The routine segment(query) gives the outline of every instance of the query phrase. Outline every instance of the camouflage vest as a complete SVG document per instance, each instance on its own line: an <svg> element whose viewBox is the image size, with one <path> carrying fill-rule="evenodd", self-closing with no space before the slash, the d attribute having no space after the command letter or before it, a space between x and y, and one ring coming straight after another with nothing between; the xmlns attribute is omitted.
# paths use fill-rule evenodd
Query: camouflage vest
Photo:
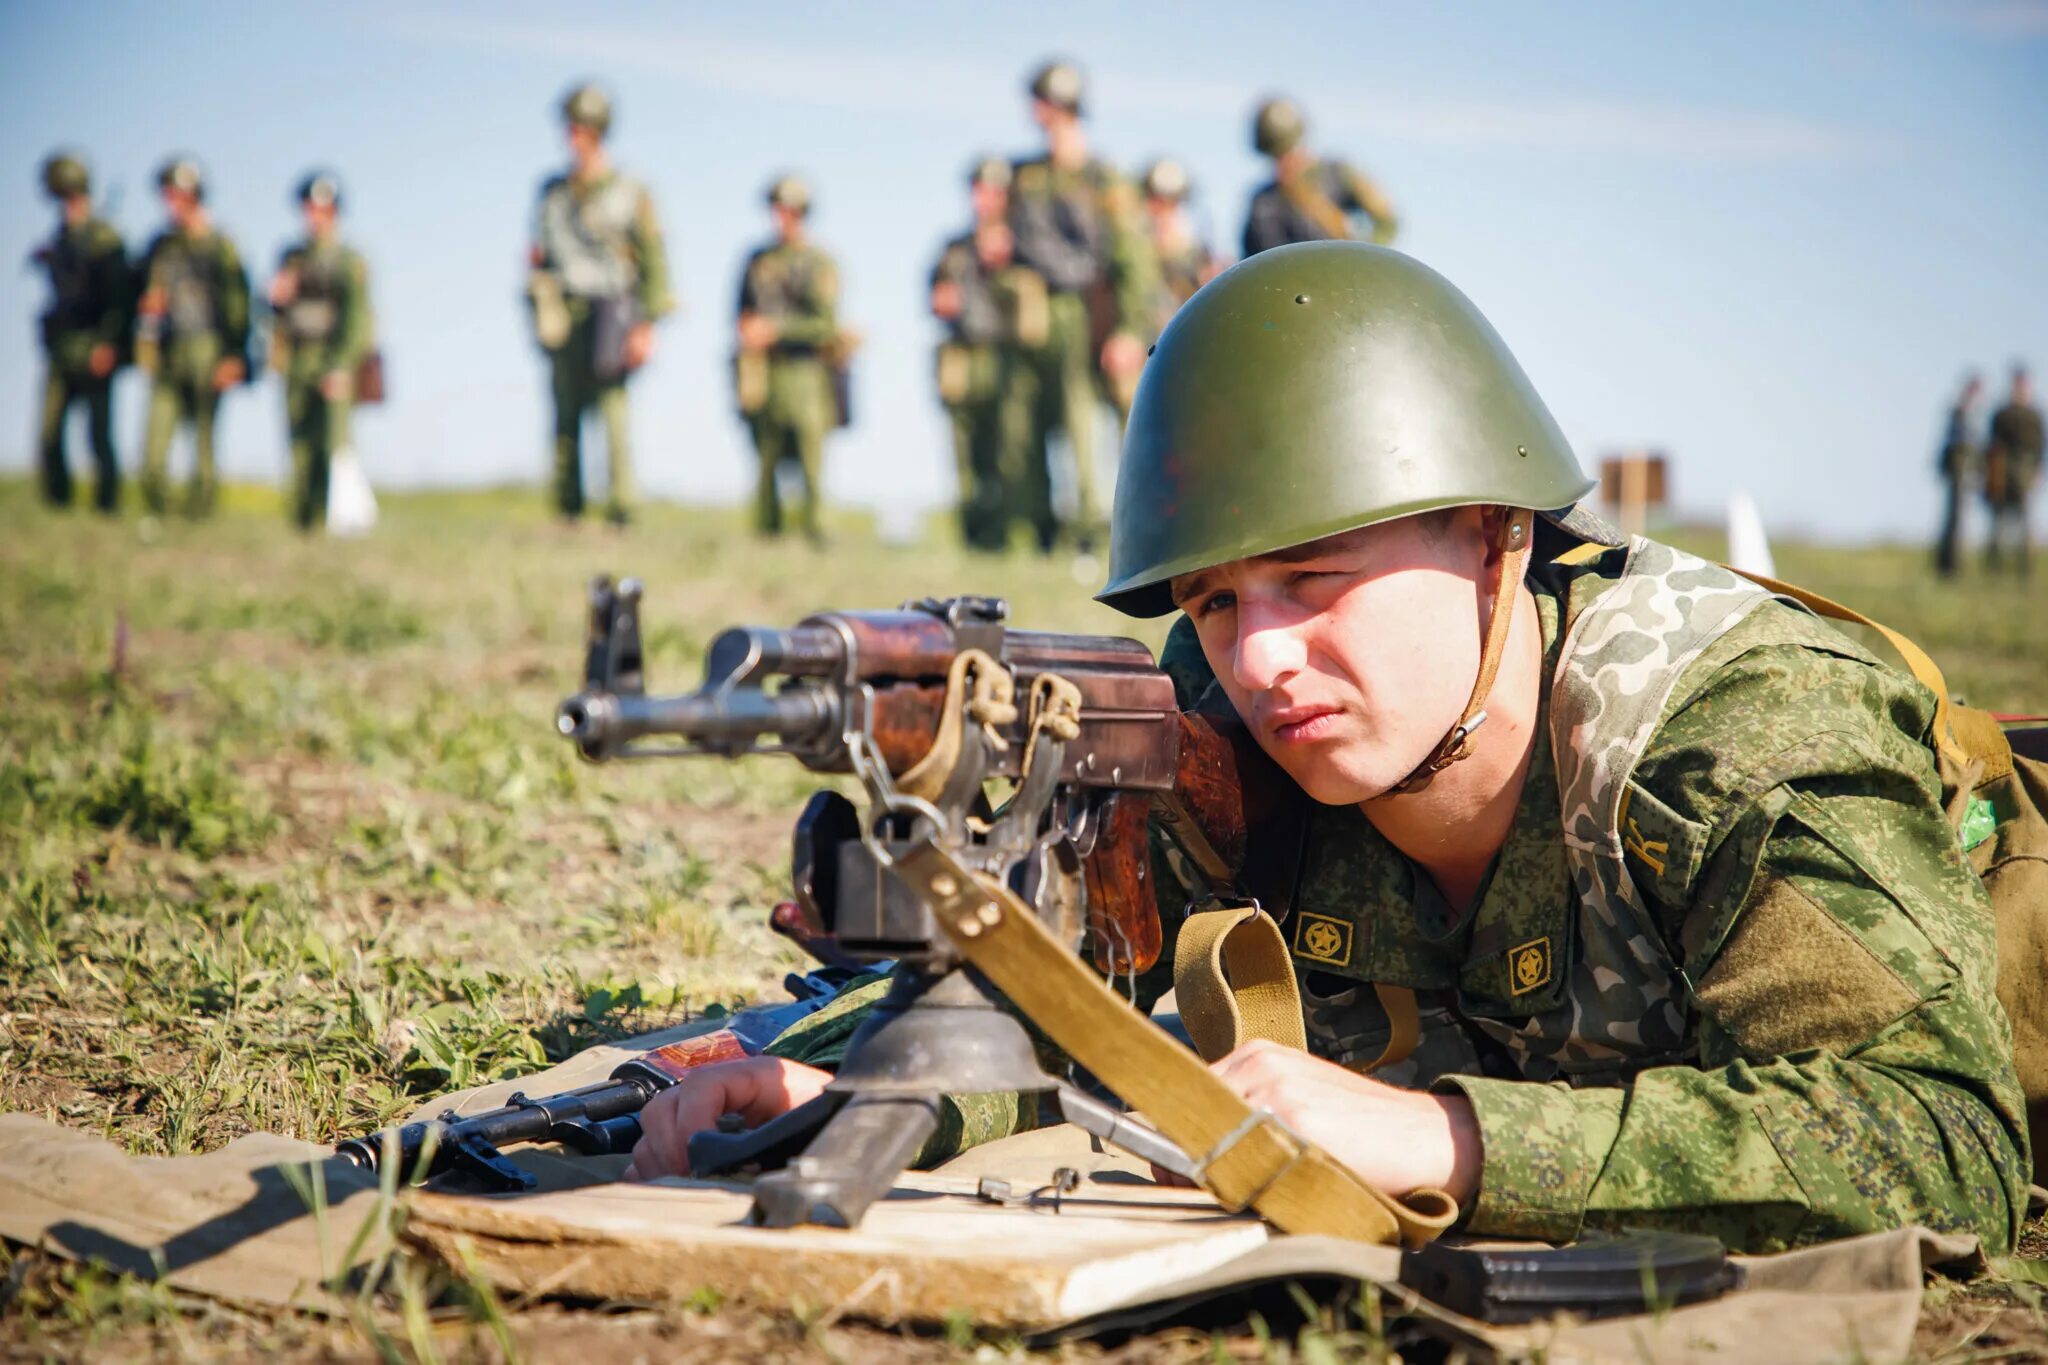
<svg viewBox="0 0 2048 1365"><path fill-rule="evenodd" d="M198 336L218 331L217 300L226 280L219 236L210 233L206 238L192 239L177 234L166 238L157 255L151 283L164 291L166 327L171 336Z"/></svg>
<svg viewBox="0 0 2048 1365"><path fill-rule="evenodd" d="M1480 950L1476 938L1454 989L1419 990L1423 1041L1415 1054L1374 1074L1396 1085L1419 1086L1447 1073L1486 1074L1598 1084L1689 1058L1697 1051L1683 977L1623 859L1632 842L1641 850L1647 836L1631 812L1631 773L1656 734L1672 690L1703 651L1772 595L1727 571L1657 542L1635 537L1621 576L1573 620L1559 649L1549 702L1549 736L1557 780L1571 900L1545 932ZM1334 981L1301 951L1303 925L1342 923L1308 905L1291 928L1312 1052L1356 1066L1375 1058L1387 1032L1367 988Z"/></svg>
<svg viewBox="0 0 2048 1365"><path fill-rule="evenodd" d="M538 241L547 266L559 275L565 292L574 297L615 297L630 294L638 284L639 268L630 234L641 211L643 193L638 182L616 173L580 197L565 176L549 182L540 204Z"/></svg>
<svg viewBox="0 0 2048 1365"><path fill-rule="evenodd" d="M309 245L294 249L289 262L297 269L297 286L292 302L283 309L281 320L286 335L294 344L314 344L326 341L337 329L340 319L341 296L354 256L348 248L337 243L324 249Z"/></svg>

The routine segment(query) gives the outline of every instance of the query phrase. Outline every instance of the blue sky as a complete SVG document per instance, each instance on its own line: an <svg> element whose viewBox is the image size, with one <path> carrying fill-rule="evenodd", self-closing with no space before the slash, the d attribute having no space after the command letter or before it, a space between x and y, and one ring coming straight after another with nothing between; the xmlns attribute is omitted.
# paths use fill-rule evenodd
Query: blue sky
<svg viewBox="0 0 2048 1365"><path fill-rule="evenodd" d="M650 493L734 501L748 485L751 457L726 395L731 307L739 261L766 230L759 194L774 171L795 168L815 182L817 237L842 257L845 318L868 337L857 374L858 425L828 450L829 494L903 513L950 498L950 457L932 396L925 271L964 213L963 171L976 154L1033 146L1019 83L1040 56L1069 53L1090 73L1096 148L1129 166L1168 151L1191 166L1210 231L1232 250L1260 164L1247 145L1247 111L1263 91L1287 91L1305 104L1315 145L1353 159L1383 183L1404 214L1400 244L1465 288L1509 340L1588 465L1605 451L1647 443L1670 451L1682 504L1712 510L1736 487L1752 490L1774 530L1919 535L1931 526L1930 451L1945 400L1962 369L2048 354L2048 0L1768 3L1167 4L577 5L245 6L198 2L146 6L70 2L0 7L1 262L22 263L51 223L34 175L52 145L85 148L131 239L155 229L152 169L171 150L194 151L210 169L217 215L264 278L297 225L287 190L308 165L338 168L350 194L348 230L371 257L393 401L359 421L357 447L379 485L540 480L547 461L543 374L517 294L533 191L563 156L553 104L571 80L595 75L618 94L617 158L656 191L684 304L634 393L638 469ZM32 324L44 290L34 270L0 269L0 468L29 464L38 383ZM230 475L273 479L283 467L280 397L270 381L233 398L222 436ZM129 377L116 412L124 458L136 458L144 395Z"/></svg>

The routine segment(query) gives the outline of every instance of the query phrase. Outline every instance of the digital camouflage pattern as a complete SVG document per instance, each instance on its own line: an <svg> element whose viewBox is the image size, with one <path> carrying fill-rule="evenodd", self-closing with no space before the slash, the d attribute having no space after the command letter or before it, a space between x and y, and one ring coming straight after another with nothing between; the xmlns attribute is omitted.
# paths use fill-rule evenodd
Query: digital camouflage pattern
<svg viewBox="0 0 2048 1365"><path fill-rule="evenodd" d="M946 243L931 273L931 285L950 284L959 292L959 315L946 322L946 335L935 355L935 382L952 430L963 539L971 547L998 551L1007 544L1008 532L1000 446L1000 346L1006 332L1004 310L994 275L983 264L971 231Z"/></svg>
<svg viewBox="0 0 2048 1365"><path fill-rule="evenodd" d="M737 308L740 315L759 314L777 322L777 339L767 350L765 384L756 407L744 412L757 453L756 528L764 534L780 534L785 524L777 471L793 463L801 477L804 497L798 520L813 540L821 536L820 513L823 449L826 436L836 423L838 413L826 351L838 338L839 274L833 258L810 241L776 242L757 248L743 268Z"/></svg>
<svg viewBox="0 0 2048 1365"><path fill-rule="evenodd" d="M185 510L196 516L211 512L217 491L214 431L222 394L213 381L221 360L239 359L247 371L251 318L249 275L236 246L224 233L213 227L198 233L173 228L157 236L146 255L143 268L143 297L162 308L156 316L142 319L148 343L137 347L152 375L141 482L146 505L156 515L167 511L169 448L179 425L188 424L194 434L195 462Z"/></svg>
<svg viewBox="0 0 2048 1365"><path fill-rule="evenodd" d="M1930 749L1933 697L1825 624L1714 567L1638 540L1636 573L1609 602L1628 552L1613 550L1588 567L1540 566L1530 574L1554 687L1546 697L1524 795L1508 838L1471 914L1455 922L1437 891L1352 808L1314 808L1287 932L1295 952L1312 1052L1357 1067L1378 1057L1389 1032L1368 981L1416 989L1423 1033L1413 1056L1376 1074L1393 1084L1461 1091L1473 1102L1486 1146L1481 1191L1464 1224L1472 1233L1563 1240L1594 1230L1662 1226L1713 1233L1740 1250L1763 1251L1907 1223L1979 1234L1993 1251L2010 1246L2026 1196L2026 1133L2005 1018L1996 1001L1992 912L1943 813ZM1184 674L1199 676L1200 649L1181 626L1167 648ZM1559 750L1581 743L1593 756L1558 763Z"/></svg>
<svg viewBox="0 0 2048 1365"><path fill-rule="evenodd" d="M1992 911L1943 812L1930 749L1933 696L1826 624L1711 567L1638 540L1635 579L1604 611L1596 606L1624 578L1625 549L1583 565L1540 564L1529 573L1550 675L1523 795L1506 842L1469 915L1455 918L1437 890L1352 807L1312 807L1284 931L1294 951L1311 1051L1336 1063L1364 1067L1382 1052L1389 1029L1369 982L1415 989L1423 1028L1413 1055L1375 1074L1394 1085L1461 1092L1472 1102L1485 1146L1480 1192L1463 1225L1472 1234L1566 1240L1594 1231L1657 1227L1712 1233L1737 1250L1761 1252L1910 1223L1979 1235L1993 1255L2011 1248L2027 1193L2027 1138L2006 1020L1996 1000ZM1191 705L1212 684L1191 628L1177 622L1161 659ZM1184 899L1199 890L1186 863L1163 848L1155 863L1169 960ZM1571 762L1569 787L1555 753L1580 734L1597 758ZM1159 969L1138 983L1141 1007L1163 995L1171 973ZM979 1113L974 1132L1005 1133L1001 1113ZM1575 628L1587 657L1560 668Z"/></svg>

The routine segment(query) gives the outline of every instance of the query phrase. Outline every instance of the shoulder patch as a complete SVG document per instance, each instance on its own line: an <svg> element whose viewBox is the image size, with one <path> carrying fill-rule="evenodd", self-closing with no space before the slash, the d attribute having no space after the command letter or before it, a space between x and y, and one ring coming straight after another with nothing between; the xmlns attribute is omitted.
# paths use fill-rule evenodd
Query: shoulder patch
<svg viewBox="0 0 2048 1365"><path fill-rule="evenodd" d="M1710 831L1703 825L1683 818L1632 779L1625 786L1617 820L1625 864L1636 883L1664 905L1676 906L1687 904Z"/></svg>

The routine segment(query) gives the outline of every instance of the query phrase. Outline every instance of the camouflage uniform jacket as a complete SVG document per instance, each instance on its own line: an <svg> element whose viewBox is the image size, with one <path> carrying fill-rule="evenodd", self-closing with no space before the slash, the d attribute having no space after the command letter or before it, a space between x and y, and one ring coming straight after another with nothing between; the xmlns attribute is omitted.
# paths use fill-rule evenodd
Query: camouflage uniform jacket
<svg viewBox="0 0 2048 1365"><path fill-rule="evenodd" d="M1340 161L1313 161L1285 180L1276 178L1256 191L1249 207L1242 243L1245 258L1284 244L1358 235L1354 229L1340 234L1305 206L1314 203L1324 204L1346 217L1362 212L1370 221L1370 240L1383 246L1393 241L1397 225L1393 207L1374 182L1357 169Z"/></svg>
<svg viewBox="0 0 2048 1365"><path fill-rule="evenodd" d="M1472 1103L1485 1146L1480 1189L1464 1224L1474 1234L1566 1240L1590 1231L1657 1226L1713 1233L1737 1250L1764 1251L1909 1223L1978 1234L1994 1255L2011 1247L2026 1197L2026 1134L2007 1024L1994 995L1995 949L1990 908L1943 813L1930 749L1933 697L1816 618L1650 542L1637 542L1653 593L1594 606L1623 576L1621 550L1582 566L1540 565L1529 575L1553 686L1546 690L1523 794L1510 833L1469 913L1455 917L1433 885L1352 806L1310 809L1283 929L1293 946L1311 1051L1341 1065L1377 1058L1389 1029L1368 982L1414 988L1423 1024L1416 1051L1380 1079L1463 1094ZM1185 621L1170 636L1162 662L1191 701L1208 672ZM994 1137L1033 1114L971 1096L958 1102L968 1138ZM1195 889L1177 857L1161 855L1159 881L1169 964L1182 902ZM1651 658L1672 628L1699 624L1696 635L1660 677ZM1164 965L1138 984L1142 1006L1171 984ZM1584 725L1558 762L1558 720Z"/></svg>
<svg viewBox="0 0 2048 1365"><path fill-rule="evenodd" d="M556 273L572 310L587 308L590 298L631 296L642 319L653 321L674 309L664 241L651 196L640 182L612 170L587 183L567 174L552 175L542 186L536 212L533 256L539 268Z"/></svg>
<svg viewBox="0 0 2048 1365"><path fill-rule="evenodd" d="M1199 288L1216 267L1215 259L1206 243L1191 232L1172 240L1154 240L1159 270L1159 288L1155 310L1155 322L1147 338L1155 337L1178 310Z"/></svg>
<svg viewBox="0 0 2048 1365"><path fill-rule="evenodd" d="M298 279L292 300L277 311L277 334L288 350L288 372L295 377L311 378L333 372L353 373L371 347L373 328L369 302L367 264L359 252L338 240L318 241L309 239L286 249L279 262L279 273L292 272Z"/></svg>
<svg viewBox="0 0 2048 1365"><path fill-rule="evenodd" d="M83 370L91 348L104 342L121 349L127 343L134 298L126 254L119 234L103 220L93 217L75 226L66 223L34 256L50 277L51 302L41 319L42 340L48 353L61 367Z"/></svg>
<svg viewBox="0 0 2048 1365"><path fill-rule="evenodd" d="M997 293L994 280L976 249L975 233L969 231L945 243L931 273L931 285L950 283L958 289L960 303L958 315L943 321L948 339L964 345L987 346L1003 341L1005 331L1003 307Z"/></svg>
<svg viewBox="0 0 2048 1365"><path fill-rule="evenodd" d="M1009 200L1016 263L1038 274L1052 293L1085 294L1100 290L1106 308L1106 332L1149 335L1157 269L1147 233L1138 222L1139 209L1134 189L1108 164L1094 159L1078 169L1061 168L1042 157L1016 163Z"/></svg>
<svg viewBox="0 0 2048 1365"><path fill-rule="evenodd" d="M835 339L839 330L835 317L840 285L836 266L830 255L806 240L787 244L776 240L754 251L743 269L737 305L739 314L759 314L778 323L778 336L769 353L782 356L815 354Z"/></svg>
<svg viewBox="0 0 2048 1365"><path fill-rule="evenodd" d="M168 338L214 334L220 336L222 357L246 357L250 338L251 317L249 275L233 242L219 230L210 228L200 235L174 229L161 233L149 246L143 270L146 289L163 291L165 311L162 330Z"/></svg>

